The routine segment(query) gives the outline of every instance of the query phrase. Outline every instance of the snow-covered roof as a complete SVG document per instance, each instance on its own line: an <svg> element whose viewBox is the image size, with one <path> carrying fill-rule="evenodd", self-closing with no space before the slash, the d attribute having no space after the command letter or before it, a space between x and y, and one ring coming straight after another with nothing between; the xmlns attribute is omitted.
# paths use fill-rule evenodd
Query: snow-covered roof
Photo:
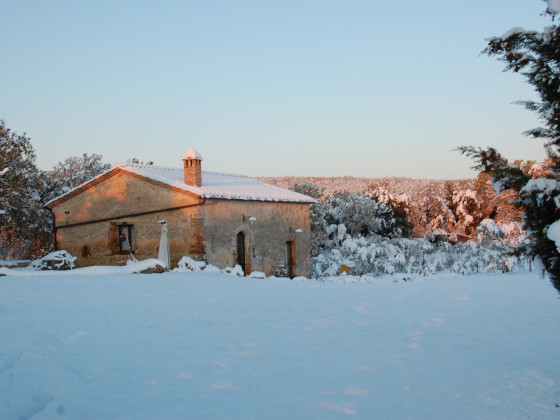
<svg viewBox="0 0 560 420"><path fill-rule="evenodd" d="M132 163L122 163L116 165L111 169L99 175L85 183L48 202L47 206L62 199L73 195L86 186L107 176L115 170L121 170L195 194L203 198L256 201L306 203L311 204L317 201L306 195L269 184L246 176L213 172L202 171L202 186L200 187L184 184L184 168L174 168Z"/></svg>
<svg viewBox="0 0 560 420"><path fill-rule="evenodd" d="M239 175L202 171L202 186L200 187L184 184L184 173L182 168L174 168L128 163L115 165L122 170L196 194L203 198L284 202L315 203L314 199L306 195L282 188L242 175Z"/></svg>
<svg viewBox="0 0 560 420"><path fill-rule="evenodd" d="M203 159L200 153L193 148L190 148L185 154L183 157L183 160L188 159L190 159L203 160Z"/></svg>

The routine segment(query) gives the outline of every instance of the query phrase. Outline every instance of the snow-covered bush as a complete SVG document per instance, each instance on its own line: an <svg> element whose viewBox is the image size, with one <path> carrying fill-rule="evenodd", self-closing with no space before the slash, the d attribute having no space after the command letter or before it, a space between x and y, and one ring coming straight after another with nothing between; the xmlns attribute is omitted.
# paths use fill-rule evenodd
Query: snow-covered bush
<svg viewBox="0 0 560 420"><path fill-rule="evenodd" d="M72 256L66 250L61 250L50 253L43 258L32 261L28 268L38 271L43 270L69 270L75 268L75 262L77 258Z"/></svg>
<svg viewBox="0 0 560 420"><path fill-rule="evenodd" d="M492 271L508 271L524 266L526 260L518 252L515 256L516 247L524 241L525 235L519 223L511 220L498 224L493 220L488 219L481 222L483 212L476 192L468 188L455 189L448 185L445 199L436 197L426 209L426 221L430 220L430 232L437 226L444 235L421 238L405 238L410 231L404 219L397 217L396 203L406 207L412 203L403 196L383 195L379 189L369 190L369 197L356 193L339 194L334 196L321 196L322 191L307 184L299 184L300 191L321 199L321 203L315 206L315 218L312 217L312 236L319 246L314 246L312 276L321 277L348 274L347 267L352 267L352 272L359 276L368 275L374 276L398 273L429 275L442 272L464 274ZM452 244L448 240L435 240L459 233L476 239L476 241ZM276 275L280 276L284 273L279 271Z"/></svg>
<svg viewBox="0 0 560 420"><path fill-rule="evenodd" d="M123 273L138 274L151 274L158 273L160 274L166 272L165 265L161 260L154 258L149 258L145 260L139 260L135 258L135 259L128 260L124 266L119 267ZM101 268L101 272L108 273L112 270L107 271L101 267L96 267L96 272ZM88 268L94 268L93 266Z"/></svg>
<svg viewBox="0 0 560 420"><path fill-rule="evenodd" d="M510 195L498 196L488 178L481 177L475 185L448 182L438 187L431 182L415 194L397 194L396 189L381 185L372 185L361 194L333 190L327 191L308 182L297 184L291 188L320 200L318 204L312 206L311 220L313 271L315 276L340 274L341 266L352 266L357 273L382 274L401 272L428 274L445 271L457 273L466 273L493 270L506 271L517 268L521 257L509 257L512 252L523 253L517 247L527 241L525 234L521 227L519 214L508 212L507 203L512 199ZM413 228L416 233L427 238L408 241L400 238L408 237ZM462 240L472 238L477 243L451 245L449 241L456 242L460 235ZM275 274L281 277L284 273L281 266ZM487 220L480 224L485 217L491 217L496 220Z"/></svg>
<svg viewBox="0 0 560 420"><path fill-rule="evenodd" d="M178 267L173 270L174 272L195 271L200 271L205 269L207 265L205 261L197 261L188 256L184 256L178 263Z"/></svg>
<svg viewBox="0 0 560 420"><path fill-rule="evenodd" d="M367 238L363 237L354 238L347 236L338 247L327 250L313 258L313 277L317 278L327 276L339 275L341 266L353 266L357 275L381 275L399 273L404 273L422 275L430 275L443 272L450 273L466 274L480 272L508 271L518 268L524 268L527 259L512 254L513 248L504 241L486 237L484 243L471 241L454 245L447 242L432 242L424 238L385 238L378 235L373 235ZM500 234L495 230L496 238L504 232L499 229Z"/></svg>
<svg viewBox="0 0 560 420"><path fill-rule="evenodd" d="M230 267L226 267L222 272L226 274L230 274L236 276L243 277L245 274L243 270L240 265L234 265L236 266L232 268Z"/></svg>

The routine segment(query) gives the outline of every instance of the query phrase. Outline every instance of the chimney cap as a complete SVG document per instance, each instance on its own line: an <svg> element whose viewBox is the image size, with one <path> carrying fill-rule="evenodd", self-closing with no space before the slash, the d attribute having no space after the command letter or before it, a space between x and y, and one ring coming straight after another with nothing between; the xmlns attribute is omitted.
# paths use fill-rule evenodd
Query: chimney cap
<svg viewBox="0 0 560 420"><path fill-rule="evenodd" d="M195 159L193 160L198 160L202 161L203 159L200 153L193 148L190 148L185 154L183 157L183 160L190 160Z"/></svg>

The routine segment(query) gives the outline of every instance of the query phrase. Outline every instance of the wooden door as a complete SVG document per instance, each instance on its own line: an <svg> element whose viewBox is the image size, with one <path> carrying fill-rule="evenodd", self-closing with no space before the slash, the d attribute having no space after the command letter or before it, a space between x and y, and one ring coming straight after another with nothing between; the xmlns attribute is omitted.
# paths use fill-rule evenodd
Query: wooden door
<svg viewBox="0 0 560 420"><path fill-rule="evenodd" d="M289 278L293 278L294 277L295 269L295 249L294 242L290 241L288 241L287 243L286 241L285 254L286 254L285 259L286 269L286 273Z"/></svg>

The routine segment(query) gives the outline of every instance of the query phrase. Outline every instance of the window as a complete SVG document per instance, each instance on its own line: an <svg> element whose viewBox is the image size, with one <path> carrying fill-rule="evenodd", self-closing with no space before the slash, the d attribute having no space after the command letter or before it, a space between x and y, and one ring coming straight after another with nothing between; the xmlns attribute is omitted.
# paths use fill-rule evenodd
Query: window
<svg viewBox="0 0 560 420"><path fill-rule="evenodd" d="M82 248L81 252L81 256L84 257L90 257L91 255L91 253L89 247L86 245L85 244Z"/></svg>
<svg viewBox="0 0 560 420"><path fill-rule="evenodd" d="M134 253L134 232L133 225L123 224L119 226L119 251L122 253Z"/></svg>

